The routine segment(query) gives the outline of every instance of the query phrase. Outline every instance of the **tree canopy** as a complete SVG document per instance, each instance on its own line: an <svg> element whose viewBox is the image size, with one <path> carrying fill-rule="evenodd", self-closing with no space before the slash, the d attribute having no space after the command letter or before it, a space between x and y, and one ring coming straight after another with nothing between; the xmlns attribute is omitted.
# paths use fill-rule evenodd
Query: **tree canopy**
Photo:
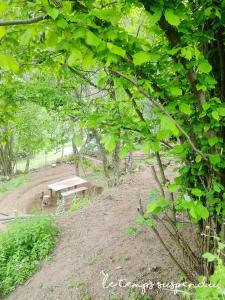
<svg viewBox="0 0 225 300"><path fill-rule="evenodd" d="M1 16L0 27L1 46L0 51L1 100L0 125L2 129L6 127L6 120L13 117L13 112L19 97L26 101L36 101L50 111L60 111L64 116L79 123L81 127L101 132L101 142L108 151L114 151L119 140L120 142L119 156L123 157L140 145L147 151L154 153L158 162L162 179L161 197L147 208L147 214L157 216L159 212L172 211L175 225L177 213L186 212L192 222L198 225L200 232L206 232L208 227L224 241L225 237L224 215L225 211L224 193L225 181L224 141L225 135L225 52L224 47L225 1L207 0L185 1L176 0L140 1L119 0L69 1L52 0L26 1L25 6L19 1L0 1ZM161 159L161 151L167 151L176 160L178 175L173 182L169 182L165 175ZM213 238L202 244L202 253L214 250ZM198 260L194 260L194 269L205 272L205 268ZM32 92L27 94L27 86L38 84ZM191 271L186 273L190 280L196 280ZM40 77L43 85L38 85ZM53 83L50 88L49 80ZM44 96L38 97L39 92ZM188 255L192 253L187 249ZM207 264L208 269L213 269Z"/></svg>

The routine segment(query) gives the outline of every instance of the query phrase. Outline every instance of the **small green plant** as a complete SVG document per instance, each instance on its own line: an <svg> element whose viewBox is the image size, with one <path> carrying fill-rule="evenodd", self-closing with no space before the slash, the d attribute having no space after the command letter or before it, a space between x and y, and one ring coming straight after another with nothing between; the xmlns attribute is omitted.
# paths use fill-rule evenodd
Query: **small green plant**
<svg viewBox="0 0 225 300"><path fill-rule="evenodd" d="M124 261L128 261L131 260L131 257L127 255L128 256L125 256L123 257Z"/></svg>
<svg viewBox="0 0 225 300"><path fill-rule="evenodd" d="M92 254L89 258L89 264L91 265L95 264L98 258L98 257L95 253L93 256Z"/></svg>
<svg viewBox="0 0 225 300"><path fill-rule="evenodd" d="M127 226L127 233L130 234L136 234L138 230L137 228L133 226L129 226L128 228Z"/></svg>
<svg viewBox="0 0 225 300"><path fill-rule="evenodd" d="M97 173L98 174L102 172L102 170L101 166L97 165L94 165L93 168L93 173Z"/></svg>
<svg viewBox="0 0 225 300"><path fill-rule="evenodd" d="M86 284L86 282L82 279L78 281L75 281L72 277L68 277L67 280L67 284L68 288L73 289L79 289L83 288Z"/></svg>
<svg viewBox="0 0 225 300"><path fill-rule="evenodd" d="M76 198L75 198L72 203L70 207L69 211L72 212L72 213L77 211L78 210L86 207L90 204L91 200L89 196L86 196L80 199Z"/></svg>
<svg viewBox="0 0 225 300"><path fill-rule="evenodd" d="M138 294L132 291L130 294L130 300L152 300L152 297L151 297L147 295Z"/></svg>
<svg viewBox="0 0 225 300"><path fill-rule="evenodd" d="M0 188L0 193L4 193L15 189L21 186L30 180L30 178L27 173L26 175L22 174L15 177L8 181L1 183Z"/></svg>
<svg viewBox="0 0 225 300"><path fill-rule="evenodd" d="M58 233L58 229L53 223L53 218L47 215L38 216L38 215L25 220L19 219L9 226L7 230L0 234L0 298L8 294L14 290L17 285L21 284L38 268L40 260L46 257L53 249L56 243Z"/></svg>
<svg viewBox="0 0 225 300"><path fill-rule="evenodd" d="M205 276L199 276L199 283L195 286L184 292L184 298L190 300L190 299L207 300L221 300L225 298L225 266L223 262L224 256L225 244L221 242L219 237L213 237L217 242L217 251L215 254L207 252L208 253L203 254L203 258L207 260L209 264L210 263L215 262L215 268L214 273L210 276L208 281Z"/></svg>

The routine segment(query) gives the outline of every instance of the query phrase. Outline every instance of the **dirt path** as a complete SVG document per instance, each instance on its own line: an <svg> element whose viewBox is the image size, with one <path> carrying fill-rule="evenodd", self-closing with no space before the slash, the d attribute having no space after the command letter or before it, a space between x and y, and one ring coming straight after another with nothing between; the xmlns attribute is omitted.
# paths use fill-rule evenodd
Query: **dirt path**
<svg viewBox="0 0 225 300"><path fill-rule="evenodd" d="M128 226L135 226L135 219L137 215L137 208L139 196L146 201L149 189L155 185L149 169L130 175L120 186L107 190L96 200L92 202L90 206L71 215L61 216L58 221L62 231L59 243L50 260L44 262L40 270L24 285L19 287L8 299L13 300L67 300L110 299L114 292L121 295L125 293L125 288L104 289L102 285L103 275L99 272L103 271L110 275L110 280L118 283L119 279L125 278L129 281L141 283L150 280L154 282L160 281L165 282L176 280L177 272L170 259L152 232L144 228L140 229L134 234L127 234ZM166 292L162 294L152 290L153 299L166 299L171 300L175 298L171 292ZM40 181L45 179L40 177Z"/></svg>
<svg viewBox="0 0 225 300"><path fill-rule="evenodd" d="M29 182L15 190L4 194L0 196L0 212L7 214L12 214L16 209L18 213L28 213L36 200L40 195L42 191L46 190L47 185L58 180L65 179L75 174L74 166L67 164L63 164L55 166L55 168L51 167L47 167L42 169L39 169L30 173L31 178Z"/></svg>

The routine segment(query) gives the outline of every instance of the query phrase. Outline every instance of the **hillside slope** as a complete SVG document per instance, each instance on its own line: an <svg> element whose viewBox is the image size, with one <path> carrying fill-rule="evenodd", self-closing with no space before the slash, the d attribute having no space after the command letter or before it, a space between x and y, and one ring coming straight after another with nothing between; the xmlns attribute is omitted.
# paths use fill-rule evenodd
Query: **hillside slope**
<svg viewBox="0 0 225 300"><path fill-rule="evenodd" d="M175 280L177 272L170 259L152 232L144 228L140 228L136 233L128 234L127 230L129 226L135 226L135 219L137 215L138 201L140 197L146 202L149 188L156 186L149 169L147 169L127 177L121 185L107 190L96 200L92 202L90 206L75 213L61 216L58 220L62 232L59 243L50 260L43 262L41 269L24 285L19 287L13 294L8 297L9 300L45 300L56 299L60 300L97 299L109 299L115 292L119 295L126 294L125 288L104 289L102 285L103 276L101 270L110 275L110 281L118 282L119 279L125 278L129 281L140 282L145 282L149 280L155 282L159 281L164 282ZM152 290L153 299L161 299L162 292ZM174 299L173 293L166 291L162 299Z"/></svg>

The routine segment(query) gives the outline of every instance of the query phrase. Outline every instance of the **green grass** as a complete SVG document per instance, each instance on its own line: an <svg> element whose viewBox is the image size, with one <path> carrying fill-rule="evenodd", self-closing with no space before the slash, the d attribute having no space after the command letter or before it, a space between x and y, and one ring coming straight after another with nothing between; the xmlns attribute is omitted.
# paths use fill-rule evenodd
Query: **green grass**
<svg viewBox="0 0 225 300"><path fill-rule="evenodd" d="M30 160L30 169L37 169L44 166L49 165L52 163L55 163L56 161L61 159L61 151L55 152L56 151L52 151L45 154L45 152L41 152L35 155L35 157ZM17 170L23 171L25 170L26 160L19 160L17 163ZM64 159L72 153L72 150L67 154L65 154ZM65 148L66 148L70 147L70 143L66 143L68 144L65 144Z"/></svg>
<svg viewBox="0 0 225 300"><path fill-rule="evenodd" d="M78 210L86 207L90 204L91 200L89 196L86 196L80 199L81 198L78 198L74 199L70 207L69 211L72 212L72 213L77 211Z"/></svg>
<svg viewBox="0 0 225 300"><path fill-rule="evenodd" d="M0 188L0 193L4 193L15 189L23 185L30 180L30 178L28 174L21 174L10 180L3 183L1 183Z"/></svg>
<svg viewBox="0 0 225 300"><path fill-rule="evenodd" d="M0 298L1 298L13 291L18 285L23 283L34 271L38 269L40 261L47 256L53 250L57 240L58 230L54 224L53 218L47 215L38 215L28 219L19 219L12 223L5 231L0 234Z"/></svg>

